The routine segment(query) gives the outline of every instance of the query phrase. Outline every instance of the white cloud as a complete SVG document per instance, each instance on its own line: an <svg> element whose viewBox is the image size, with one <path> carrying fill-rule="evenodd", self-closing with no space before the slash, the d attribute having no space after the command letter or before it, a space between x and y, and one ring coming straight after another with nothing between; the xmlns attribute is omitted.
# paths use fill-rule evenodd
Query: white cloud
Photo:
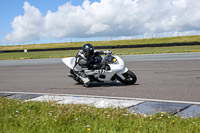
<svg viewBox="0 0 200 133"><path fill-rule="evenodd" d="M38 9L32 6L27 2L25 2L23 7L25 12L23 16L22 15L15 17L14 21L11 23L14 30L13 30L11 34L9 34L4 38L9 42L24 42L34 40L40 38L40 34L42 31L40 27L42 27L43 23L43 20L42 15Z"/></svg>
<svg viewBox="0 0 200 133"><path fill-rule="evenodd" d="M99 32L103 32L108 30L109 26L105 24L97 23L99 24L96 24L92 25L92 26L88 32L85 33L87 34L94 34Z"/></svg>
<svg viewBox="0 0 200 133"><path fill-rule="evenodd" d="M161 34L170 32L174 32L174 34L181 34L183 31L183 35L193 33L199 33L200 27L199 23L200 21L200 4L199 0L130 0L102 0L98 2L91 3L89 0L85 0L80 6L74 6L69 3L67 3L58 7L58 11L54 12L48 11L47 14L43 14L43 17L39 10L27 2L24 3L24 15L17 16L12 23L13 31L5 37L4 41L13 42L23 42L35 40L40 39L50 39L55 38L59 39L74 37L72 38L89 37L114 36L129 36L153 34Z"/></svg>

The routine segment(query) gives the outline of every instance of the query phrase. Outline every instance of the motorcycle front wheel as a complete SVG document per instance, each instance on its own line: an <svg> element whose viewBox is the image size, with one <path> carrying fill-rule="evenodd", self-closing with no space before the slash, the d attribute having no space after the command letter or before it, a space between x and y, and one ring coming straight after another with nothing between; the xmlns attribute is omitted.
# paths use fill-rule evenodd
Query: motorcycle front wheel
<svg viewBox="0 0 200 133"><path fill-rule="evenodd" d="M125 73L121 75L123 75L125 79L124 80L122 79L118 76L117 77L118 80L123 83L128 85L135 84L137 80L137 79L136 75L131 71L129 70Z"/></svg>

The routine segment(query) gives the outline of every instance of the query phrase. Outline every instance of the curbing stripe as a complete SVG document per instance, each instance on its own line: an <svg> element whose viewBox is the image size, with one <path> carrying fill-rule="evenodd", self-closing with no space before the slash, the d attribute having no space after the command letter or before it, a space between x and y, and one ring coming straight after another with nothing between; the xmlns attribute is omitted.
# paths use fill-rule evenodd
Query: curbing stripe
<svg viewBox="0 0 200 133"><path fill-rule="evenodd" d="M200 114L200 102L180 101L153 99L132 98L120 97L97 96L89 95L85 95L65 94L60 94L42 93L22 92L6 92L0 91L0 96L4 96L3 97L7 94L12 94L10 95L15 97L6 96L9 98L20 99L29 99L24 101L54 101L58 103L59 104L83 104L92 105L98 108L106 108L110 107L117 108L127 108L127 110L137 114L142 114L146 115L151 114L162 112L166 110L166 108L172 110L171 114L176 114L181 117L183 118L192 117L198 117ZM36 97L29 97L30 95L34 95ZM160 112L156 112L157 109L160 109ZM167 113L169 112L164 112Z"/></svg>
<svg viewBox="0 0 200 133"><path fill-rule="evenodd" d="M135 98L121 97L117 97L103 96L89 95L85 95L69 94L61 94L45 93L41 93L25 92L12 92L0 91L0 93L14 93L19 94L17 93L28 94L32 94L47 95L62 96L67 96L82 97L97 98L113 99L126 100L131 100L142 101L157 102L175 103L191 104L196 105L200 105L200 102L184 101L169 100L155 99L139 98Z"/></svg>
<svg viewBox="0 0 200 133"><path fill-rule="evenodd" d="M145 101L126 100L111 99L99 98L87 97L71 96L58 96L48 95L44 95L42 96L28 100L25 101L54 101L58 103L59 104L81 104L92 105L98 108L106 108L110 107L117 108L125 108L136 105Z"/></svg>

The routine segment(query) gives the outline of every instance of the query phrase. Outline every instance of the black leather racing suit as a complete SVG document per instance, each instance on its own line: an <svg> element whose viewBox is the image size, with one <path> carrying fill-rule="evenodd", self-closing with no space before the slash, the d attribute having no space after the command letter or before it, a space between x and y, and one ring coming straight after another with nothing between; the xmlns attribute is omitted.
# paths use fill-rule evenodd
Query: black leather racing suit
<svg viewBox="0 0 200 133"><path fill-rule="evenodd" d="M108 50L104 51L94 51L94 55L92 56L88 59L84 56L84 54L82 50L80 50L77 54L75 58L76 58L75 65L73 69L74 73L84 82L82 83L89 83L90 81L89 77L84 73L84 70L88 69L89 70L100 69L101 67L100 62L96 62L98 61L100 61L98 60L103 58L99 55L106 54L111 54L112 52Z"/></svg>

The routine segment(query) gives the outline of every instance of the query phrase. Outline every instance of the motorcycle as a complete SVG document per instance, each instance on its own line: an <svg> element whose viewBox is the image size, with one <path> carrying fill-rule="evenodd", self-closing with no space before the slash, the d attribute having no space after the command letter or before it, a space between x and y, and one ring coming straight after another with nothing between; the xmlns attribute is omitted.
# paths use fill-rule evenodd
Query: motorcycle
<svg viewBox="0 0 200 133"><path fill-rule="evenodd" d="M131 71L124 65L124 61L118 56L114 56L110 54L106 54L105 56L100 58L96 58L97 61L101 67L100 69L94 70L88 70L88 68L84 68L84 71L86 75L90 78L91 83L94 82L104 82L106 83L111 82L115 82L119 81L124 84L129 85L135 84L137 80L137 78L135 74ZM81 79L74 73L73 68L75 64L75 57L68 57L62 59L63 63L69 67L70 69L70 73L67 75L72 78L78 82L83 84L85 86ZM88 87L87 85L86 87Z"/></svg>

